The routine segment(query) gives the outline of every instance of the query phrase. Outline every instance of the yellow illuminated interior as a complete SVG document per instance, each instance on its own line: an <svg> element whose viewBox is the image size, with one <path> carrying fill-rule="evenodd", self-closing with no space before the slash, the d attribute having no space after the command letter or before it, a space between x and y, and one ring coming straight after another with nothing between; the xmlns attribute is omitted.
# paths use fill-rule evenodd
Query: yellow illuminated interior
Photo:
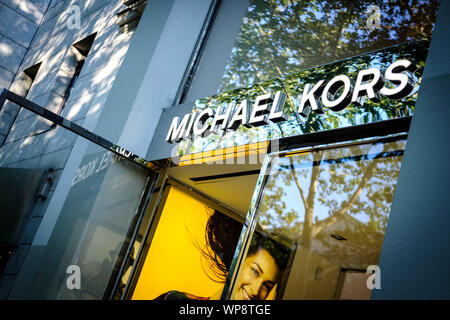
<svg viewBox="0 0 450 320"><path fill-rule="evenodd" d="M250 144L209 151L186 155L181 157L180 160L179 166L182 166L196 164L203 164L209 162L216 162L225 161L230 159L234 159L242 157L248 157L267 153L267 149L269 145L269 142L261 142Z"/></svg>
<svg viewBox="0 0 450 320"><path fill-rule="evenodd" d="M143 300L154 299L160 295L172 290L180 291L202 297L211 297L223 288L223 284L212 281L206 274L207 265L202 258L201 251L197 248L205 245L205 230L207 221L212 209L178 189L171 187L156 230L132 298L134 300Z"/></svg>

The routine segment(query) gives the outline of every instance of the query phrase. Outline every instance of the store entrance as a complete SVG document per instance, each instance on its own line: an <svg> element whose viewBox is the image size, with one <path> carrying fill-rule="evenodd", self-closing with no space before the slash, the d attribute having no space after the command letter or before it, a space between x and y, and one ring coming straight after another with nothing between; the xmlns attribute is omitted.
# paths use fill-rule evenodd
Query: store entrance
<svg viewBox="0 0 450 320"><path fill-rule="evenodd" d="M134 246L136 263L126 295L126 299L141 300L205 299L220 299L234 256L248 210L259 176L265 153L260 150L253 150L248 149L219 157L204 154L201 158L182 158L177 166L167 168L165 172L166 177L160 188L158 195L153 198L160 198L150 204L144 223L149 225L147 230L141 229ZM155 210L151 213L151 206L155 206Z"/></svg>
<svg viewBox="0 0 450 320"><path fill-rule="evenodd" d="M242 243L241 253L229 285L227 298L267 300L272 293L282 300L351 299L363 300L369 299L374 288L380 288L381 272L378 265L398 176L406 142L406 134L387 137L347 142L287 151L271 154L260 175L266 177L252 200L253 210L248 211L253 218L250 223L252 229ZM250 273L256 265L256 274Z"/></svg>
<svg viewBox="0 0 450 320"><path fill-rule="evenodd" d="M161 185L158 200L153 203L154 213L149 213L149 227L135 245L139 252L126 298L159 300L212 299L262 300L279 299L297 300L310 299L370 299L372 287L380 284L372 282L372 271L376 271L406 142L406 133L389 136L272 153L252 165L244 162L231 164L206 163L203 159L196 163L189 159L166 170L165 182Z"/></svg>

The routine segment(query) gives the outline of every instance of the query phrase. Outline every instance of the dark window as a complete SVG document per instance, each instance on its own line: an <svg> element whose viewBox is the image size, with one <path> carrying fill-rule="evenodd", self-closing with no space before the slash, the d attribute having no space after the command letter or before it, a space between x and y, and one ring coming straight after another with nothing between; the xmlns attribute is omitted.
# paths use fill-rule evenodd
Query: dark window
<svg viewBox="0 0 450 320"><path fill-rule="evenodd" d="M91 48L96 35L94 34L74 44L73 47L79 54L78 57L78 61L75 67L75 69L71 79L64 94L63 99L56 113L60 115L70 95L72 89L76 83L79 77L87 56Z"/></svg>
<svg viewBox="0 0 450 320"><path fill-rule="evenodd" d="M16 75L16 77L9 90L21 96L26 97L37 75L39 69L41 65L41 62L31 67ZM17 116L20 110L20 107L12 102L6 101L3 107L0 112L0 121L3 131L0 135L0 148L4 144L14 123Z"/></svg>

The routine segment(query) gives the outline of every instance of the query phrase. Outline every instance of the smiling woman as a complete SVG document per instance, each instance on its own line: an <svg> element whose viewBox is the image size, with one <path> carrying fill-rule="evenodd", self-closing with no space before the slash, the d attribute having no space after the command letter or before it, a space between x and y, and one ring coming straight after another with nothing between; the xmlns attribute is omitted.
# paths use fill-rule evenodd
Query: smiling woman
<svg viewBox="0 0 450 320"><path fill-rule="evenodd" d="M217 300L221 298L224 283L228 275L242 227L241 223L217 210L214 210L208 215L205 228L204 239L199 238L193 242L187 241L192 250L182 259L179 255L174 264L166 265L156 273L154 273L150 281L143 281L135 292L134 299L152 296L151 292L159 293L154 300ZM235 300L266 300L274 296L276 286L280 281L287 264L291 250L273 239L259 233L255 232L240 275L238 288L234 297ZM192 220L196 211L188 211L188 220L181 223L182 228L174 233L178 235L184 230L187 222ZM163 241L163 252L172 251L168 249L168 241ZM194 265L189 262L200 262L200 256L205 263L199 268L198 264ZM174 210L179 220L183 220L178 210ZM190 276L190 282L185 279L186 271ZM156 255L147 261L153 261L154 266ZM176 246L180 246L180 241L173 241ZM205 284L204 289L199 288L201 282ZM180 208L180 201L176 201L176 207ZM180 278L174 281L176 274L180 274ZM160 272L170 270L165 276ZM147 269L147 275L141 276L143 280L149 274ZM186 246L181 252L186 252L188 248Z"/></svg>
<svg viewBox="0 0 450 320"><path fill-rule="evenodd" d="M266 300L273 289L280 280L283 272L287 265L290 250L286 247L266 237L255 233L246 258L244 262L234 296L234 300Z"/></svg>

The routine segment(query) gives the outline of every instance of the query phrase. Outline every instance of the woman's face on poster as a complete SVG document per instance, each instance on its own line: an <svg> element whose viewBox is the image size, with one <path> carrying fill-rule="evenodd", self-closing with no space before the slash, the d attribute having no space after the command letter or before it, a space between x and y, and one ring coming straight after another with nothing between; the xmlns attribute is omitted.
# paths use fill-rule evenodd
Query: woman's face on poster
<svg viewBox="0 0 450 320"><path fill-rule="evenodd" d="M244 262L234 298L237 300L265 300L278 281L279 268L276 264L274 259L266 249L259 249L256 253L246 258Z"/></svg>

